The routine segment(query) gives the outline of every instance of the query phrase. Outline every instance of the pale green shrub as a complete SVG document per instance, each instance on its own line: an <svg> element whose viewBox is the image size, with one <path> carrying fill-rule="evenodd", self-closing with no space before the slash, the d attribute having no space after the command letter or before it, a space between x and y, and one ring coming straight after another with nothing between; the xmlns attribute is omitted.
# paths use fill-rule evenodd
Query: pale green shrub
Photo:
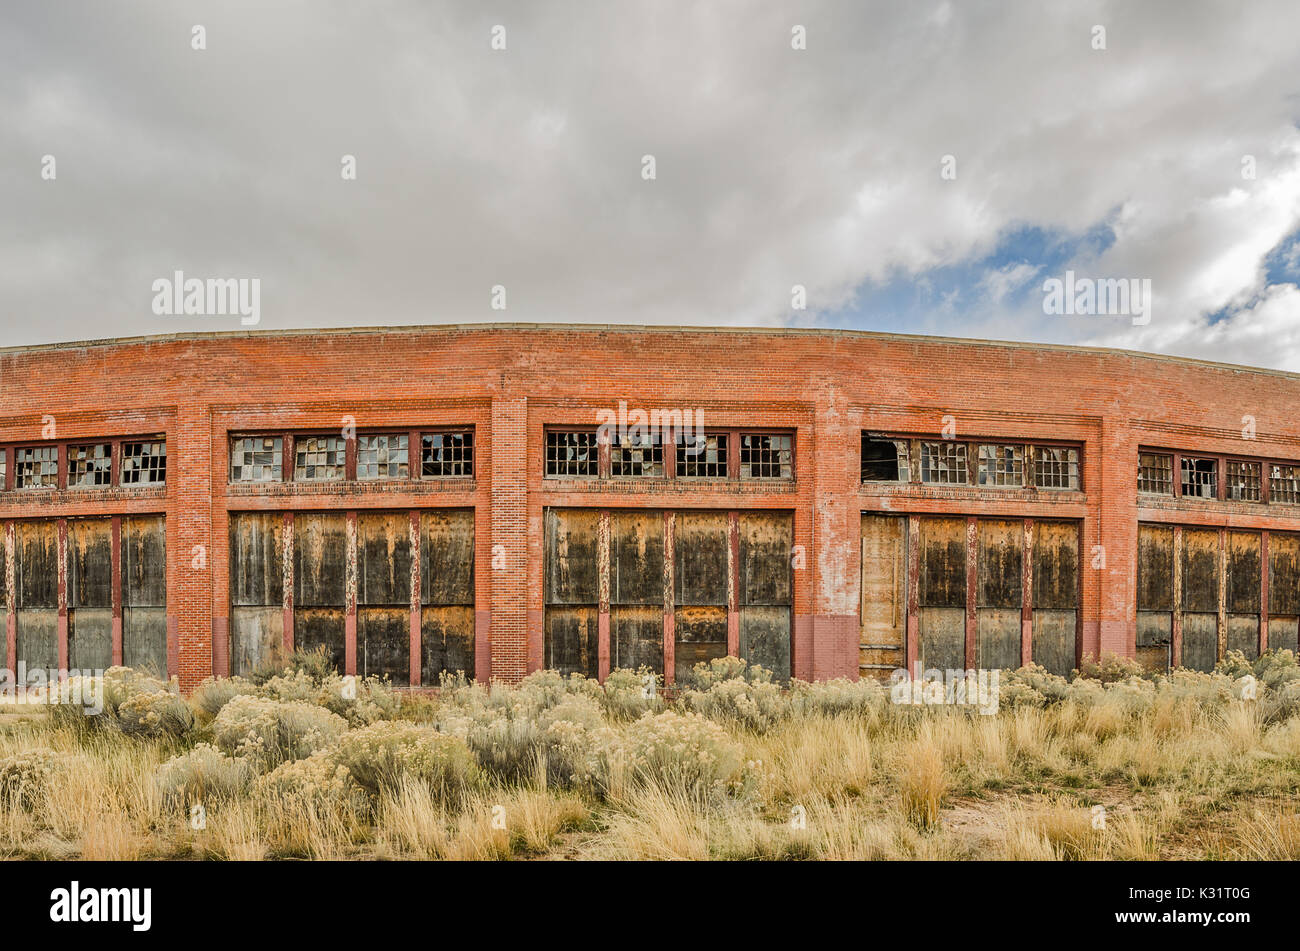
<svg viewBox="0 0 1300 951"><path fill-rule="evenodd" d="M152 738L184 736L194 725L194 716L189 706L183 698L166 690L159 690L151 692L139 692L125 699L118 708L118 724L124 734Z"/></svg>
<svg viewBox="0 0 1300 951"><path fill-rule="evenodd" d="M225 678L206 678L192 694L190 701L200 723L210 723L230 700L239 695L258 695L259 689L252 681L238 676Z"/></svg>
<svg viewBox="0 0 1300 951"><path fill-rule="evenodd" d="M241 694L228 701L211 724L217 746L235 755L257 758L267 769L285 761L304 758L331 744L347 730L347 723L343 718L323 708L304 702L284 702Z"/></svg>
<svg viewBox="0 0 1300 951"><path fill-rule="evenodd" d="M643 666L635 670L617 668L611 671L604 682L603 697L605 707L610 716L622 719L635 719L648 712L657 712L663 709L664 703L659 691L662 678L647 667Z"/></svg>
<svg viewBox="0 0 1300 951"><path fill-rule="evenodd" d="M698 690L706 690L716 683L736 679L752 682L771 682L773 672L756 665L750 665L743 659L731 656L725 656L696 664L686 678L687 685Z"/></svg>
<svg viewBox="0 0 1300 951"><path fill-rule="evenodd" d="M0 758L0 802L27 810L35 808L44 798L57 774L67 766L68 755L41 750L27 750Z"/></svg>
<svg viewBox="0 0 1300 951"><path fill-rule="evenodd" d="M173 807L193 803L204 804L230 800L245 791L256 771L248 759L227 755L212 745L203 743L161 765L155 780L165 801Z"/></svg>
<svg viewBox="0 0 1300 951"><path fill-rule="evenodd" d="M338 761L337 751L331 749L318 751L303 759L285 762L256 780L255 788L259 795L288 802L308 802L335 806L362 805L364 792L354 780L349 769Z"/></svg>
<svg viewBox="0 0 1300 951"><path fill-rule="evenodd" d="M1104 652L1099 662L1090 653L1083 656L1078 675L1082 677L1099 680L1105 683L1119 682L1132 678L1139 678L1145 675L1143 668L1134 660L1116 655L1110 652Z"/></svg>
<svg viewBox="0 0 1300 951"><path fill-rule="evenodd" d="M769 681L753 681L737 678L728 678L716 681L705 690L687 690L680 700L687 709L721 722L728 722L756 732L764 732L790 716L790 700L779 686Z"/></svg>
<svg viewBox="0 0 1300 951"><path fill-rule="evenodd" d="M826 681L807 682L796 679L792 681L789 698L791 714L796 717L828 717L845 716L876 717L882 712L889 698L887 689L875 679L863 678L856 682L843 678Z"/></svg>
<svg viewBox="0 0 1300 951"><path fill-rule="evenodd" d="M699 792L722 792L735 787L741 781L744 759L741 747L717 724L698 714L668 712L643 717L622 729L620 745L603 752L604 784L608 789L613 783L615 771L626 770L628 777L638 781L678 787Z"/></svg>
<svg viewBox="0 0 1300 951"><path fill-rule="evenodd" d="M405 776L429 786L448 798L458 800L482 783L482 775L473 755L463 740L420 725L390 721L382 721L370 726L348 731L331 753L332 761L347 768L354 782L372 796L383 790L396 790Z"/></svg>

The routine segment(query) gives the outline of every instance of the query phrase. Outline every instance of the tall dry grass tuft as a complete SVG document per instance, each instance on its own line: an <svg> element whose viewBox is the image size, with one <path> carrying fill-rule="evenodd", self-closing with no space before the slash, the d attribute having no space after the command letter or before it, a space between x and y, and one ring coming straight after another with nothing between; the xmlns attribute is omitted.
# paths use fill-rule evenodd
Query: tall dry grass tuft
<svg viewBox="0 0 1300 951"><path fill-rule="evenodd" d="M902 756L900 762L899 789L901 808L908 821L921 831L930 831L938 826L940 813L948 781L941 747L934 737L930 724L926 722L919 731L914 747Z"/></svg>

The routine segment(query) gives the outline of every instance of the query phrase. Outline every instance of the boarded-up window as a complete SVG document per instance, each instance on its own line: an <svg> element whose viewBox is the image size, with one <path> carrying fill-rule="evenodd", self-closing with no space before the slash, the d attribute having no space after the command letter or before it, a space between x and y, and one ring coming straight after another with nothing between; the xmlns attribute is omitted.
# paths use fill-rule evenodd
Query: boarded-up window
<svg viewBox="0 0 1300 951"><path fill-rule="evenodd" d="M309 650L323 646L332 660L334 668L340 672L344 670L347 551L347 529L345 513L296 513L294 519L294 642L296 648Z"/></svg>
<svg viewBox="0 0 1300 951"><path fill-rule="evenodd" d="M1220 569L1219 534L1217 530L1183 529L1182 572L1182 666L1207 672L1213 668L1218 659L1218 604Z"/></svg>
<svg viewBox="0 0 1300 951"><path fill-rule="evenodd" d="M471 678L475 671L474 586L474 512L466 510L421 512L421 683L437 685L442 674L460 672Z"/></svg>
<svg viewBox="0 0 1300 951"><path fill-rule="evenodd" d="M612 668L636 668L644 665L661 674L663 670L664 598L665 565L664 550L665 526L663 512L611 512L610 521L610 662Z"/></svg>
<svg viewBox="0 0 1300 951"><path fill-rule="evenodd" d="M1079 524L1074 522L1036 521L1033 525L1033 573L1031 583L1033 611L1032 661L1059 676L1067 676L1076 664L1077 638L1077 616L1079 604Z"/></svg>
<svg viewBox="0 0 1300 951"><path fill-rule="evenodd" d="M1021 666L1021 637L1022 631L1024 522L1020 521L980 519L977 526L977 667L984 669L1014 669Z"/></svg>
<svg viewBox="0 0 1300 951"><path fill-rule="evenodd" d="M967 599L966 566L967 522L961 518L924 518L920 520L918 599L919 605L920 639L918 658L923 668L948 669L965 669L965 614Z"/></svg>
<svg viewBox="0 0 1300 951"><path fill-rule="evenodd" d="M1261 537L1258 533L1228 532L1226 542L1226 603L1227 617L1226 650L1240 651L1250 659L1258 656L1261 597Z"/></svg>
<svg viewBox="0 0 1300 951"><path fill-rule="evenodd" d="M361 513L357 519L357 558L358 582L357 605L357 674L363 677L375 676L389 679L396 684L408 684L410 679L412 560L411 520L407 512L393 513Z"/></svg>
<svg viewBox="0 0 1300 951"><path fill-rule="evenodd" d="M127 666L151 671L163 677L167 675L166 566L165 522L163 516L123 517L121 524L123 663Z"/></svg>
<svg viewBox="0 0 1300 951"><path fill-rule="evenodd" d="M1268 648L1274 650L1289 649L1295 651L1297 647L1297 633L1300 629L1300 535L1289 533L1269 533L1269 613Z"/></svg>
<svg viewBox="0 0 1300 951"><path fill-rule="evenodd" d="M57 617L58 613L58 525L54 520L20 521L15 524L15 566L17 645L17 661L30 668L55 669L58 665Z"/></svg>
<svg viewBox="0 0 1300 951"><path fill-rule="evenodd" d="M1170 666L1174 608L1174 570L1173 531L1171 527L1140 523L1138 528L1137 573L1137 660L1145 668L1151 670L1165 670Z"/></svg>
<svg viewBox="0 0 1300 951"><path fill-rule="evenodd" d="M592 510L565 510L547 509L545 522L544 665L567 674L575 672L591 677L598 676L598 614L600 598L598 584L598 540L599 512Z"/></svg>
<svg viewBox="0 0 1300 951"><path fill-rule="evenodd" d="M674 532L674 591L675 681L683 684L695 664L727 655L728 582L731 558L728 515L721 512L682 512L675 515Z"/></svg>
<svg viewBox="0 0 1300 951"><path fill-rule="evenodd" d="M863 676L873 675L885 679L892 670L905 667L906 620L907 539L905 518L900 516L864 515L861 524L862 539L861 623L859 665Z"/></svg>
<svg viewBox="0 0 1300 951"><path fill-rule="evenodd" d="M773 671L775 679L788 682L791 672L792 583L793 517L788 513L741 512L739 516L739 654L742 659Z"/></svg>
<svg viewBox="0 0 1300 951"><path fill-rule="evenodd" d="M112 520L107 518L72 519L67 522L67 543L68 565L67 576L68 662L70 668L81 670L104 670L112 663Z"/></svg>
<svg viewBox="0 0 1300 951"><path fill-rule="evenodd" d="M230 674L246 675L283 653L284 621L284 516L278 513L239 513L230 518L230 584L231 606L230 629Z"/></svg>

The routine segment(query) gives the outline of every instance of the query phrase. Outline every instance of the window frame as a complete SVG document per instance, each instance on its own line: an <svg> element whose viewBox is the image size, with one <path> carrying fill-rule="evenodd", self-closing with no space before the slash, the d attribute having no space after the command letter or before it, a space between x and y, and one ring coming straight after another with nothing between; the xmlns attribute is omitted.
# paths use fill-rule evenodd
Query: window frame
<svg viewBox="0 0 1300 951"><path fill-rule="evenodd" d="M1053 493L1085 493L1085 445L1082 441L991 436L974 436L948 440L938 434L897 432L862 429L859 452L859 486L864 489L871 486L890 486L963 488L975 491ZM889 442L905 444L907 450L908 470L897 481L865 478L864 450L868 442ZM926 480L925 458L927 444L952 444L964 447L965 461L964 471L965 481L942 482ZM1017 448L1020 452L1021 484L997 484L993 482L980 483L981 454L984 447ZM1039 484L1037 477L1037 454L1039 449L1062 450L1075 453L1073 462L1066 460L1062 464L1073 467L1074 485L1055 485Z"/></svg>
<svg viewBox="0 0 1300 951"><path fill-rule="evenodd" d="M798 429L793 427L709 426L704 428L704 437L726 437L725 475L687 475L678 471L678 453L683 447L682 442L673 443L671 452L667 444L663 444L663 475L614 475L612 461L613 439L601 440L599 425L547 424L543 426L542 449L542 480L551 482L569 481L582 482L619 482L646 483L681 482L689 484L751 484L794 485L798 479ZM760 477L740 477L741 440L745 436L782 436L790 439L790 476ZM592 433L596 441L597 457L596 473L583 475L549 473L547 453L550 435L561 433Z"/></svg>

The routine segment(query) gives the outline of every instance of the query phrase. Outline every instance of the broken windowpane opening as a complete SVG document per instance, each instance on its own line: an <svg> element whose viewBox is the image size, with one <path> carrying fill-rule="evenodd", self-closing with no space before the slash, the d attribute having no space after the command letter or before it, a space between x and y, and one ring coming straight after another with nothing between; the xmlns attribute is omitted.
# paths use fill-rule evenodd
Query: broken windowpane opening
<svg viewBox="0 0 1300 951"><path fill-rule="evenodd" d="M1217 461L1213 459L1206 459L1190 457L1183 457L1181 461L1181 473L1182 495L1187 496L1212 499L1217 497Z"/></svg>
<svg viewBox="0 0 1300 951"><path fill-rule="evenodd" d="M598 475L599 456L596 430L584 431L547 431L546 437L545 475L549 477L594 477Z"/></svg>
<svg viewBox="0 0 1300 951"><path fill-rule="evenodd" d="M5 449L0 449L0 491L7 485L7 453Z"/></svg>
<svg viewBox="0 0 1300 951"><path fill-rule="evenodd" d="M68 447L68 488L107 486L111 485L111 447L109 443L100 443L91 445Z"/></svg>
<svg viewBox="0 0 1300 951"><path fill-rule="evenodd" d="M1139 453L1138 491L1144 493L1169 495L1173 493L1173 471L1172 454Z"/></svg>
<svg viewBox="0 0 1300 951"><path fill-rule="evenodd" d="M725 433L705 434L702 439L690 440L678 445L676 451L676 477L681 478L725 479L728 475L728 435Z"/></svg>
<svg viewBox="0 0 1300 951"><path fill-rule="evenodd" d="M861 481L866 482L882 481L886 482L909 481L909 454L907 441L874 438L863 433L862 440L861 463Z"/></svg>
<svg viewBox="0 0 1300 951"><path fill-rule="evenodd" d="M978 485L1017 487L1024 485L1023 458L1023 447L1016 445L980 445L978 461Z"/></svg>
<svg viewBox="0 0 1300 951"><path fill-rule="evenodd" d="M1259 462L1228 461L1225 488L1228 499L1243 501L1261 501L1261 467Z"/></svg>
<svg viewBox="0 0 1300 951"><path fill-rule="evenodd" d="M121 475L120 483L137 485L165 483L166 473L166 444L164 440L148 440L150 441L127 442L122 445Z"/></svg>
<svg viewBox="0 0 1300 951"><path fill-rule="evenodd" d="M233 439L231 443L231 463L230 482L282 482L283 439L278 437L244 437Z"/></svg>
<svg viewBox="0 0 1300 951"><path fill-rule="evenodd" d="M1300 503L1300 466L1275 464L1270 467L1269 498L1270 502L1287 503L1293 504Z"/></svg>
<svg viewBox="0 0 1300 951"><path fill-rule="evenodd" d="M921 443L921 482L943 484L965 484L968 480L966 444L950 441Z"/></svg>
<svg viewBox="0 0 1300 951"><path fill-rule="evenodd" d="M1061 489L1077 489L1079 485L1079 453L1077 448L1040 447L1034 447L1034 485L1040 488Z"/></svg>
<svg viewBox="0 0 1300 951"><path fill-rule="evenodd" d="M346 455L346 442L343 436L299 436L294 441L295 459L294 481L339 481L345 479Z"/></svg>
<svg viewBox="0 0 1300 951"><path fill-rule="evenodd" d="M57 487L57 446L44 446L29 448L18 448L15 452L15 485L18 489Z"/></svg>
<svg viewBox="0 0 1300 951"><path fill-rule="evenodd" d="M363 435L358 438L357 463L357 480L400 480L409 478L409 461L408 434L379 434Z"/></svg>
<svg viewBox="0 0 1300 951"><path fill-rule="evenodd" d="M614 432L611 436L610 459L610 474L614 477L664 477L663 447L660 432L637 434L633 433L621 434Z"/></svg>
<svg viewBox="0 0 1300 951"><path fill-rule="evenodd" d="M792 453L793 439L792 435L742 434L740 438L740 479L792 479Z"/></svg>
<svg viewBox="0 0 1300 951"><path fill-rule="evenodd" d="M473 432L455 433L426 433L421 436L421 474L423 478L473 477Z"/></svg>

